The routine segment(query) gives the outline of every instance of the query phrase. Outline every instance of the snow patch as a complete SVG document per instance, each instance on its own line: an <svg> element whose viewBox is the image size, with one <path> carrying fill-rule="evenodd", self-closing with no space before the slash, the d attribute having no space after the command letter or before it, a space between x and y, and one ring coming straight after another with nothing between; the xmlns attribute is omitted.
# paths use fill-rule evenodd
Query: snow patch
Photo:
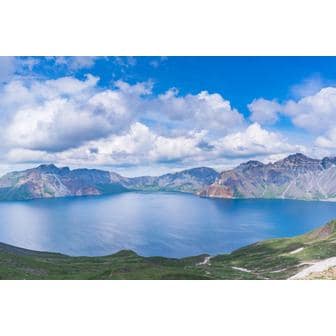
<svg viewBox="0 0 336 336"><path fill-rule="evenodd" d="M309 276L310 274L315 273L319 273L327 270L332 267L336 267L336 257L332 257L318 262L309 267L308 267L291 277L288 279L303 279Z"/></svg>
<svg viewBox="0 0 336 336"><path fill-rule="evenodd" d="M291 254L295 254L300 252L305 249L302 247L299 248L288 253Z"/></svg>

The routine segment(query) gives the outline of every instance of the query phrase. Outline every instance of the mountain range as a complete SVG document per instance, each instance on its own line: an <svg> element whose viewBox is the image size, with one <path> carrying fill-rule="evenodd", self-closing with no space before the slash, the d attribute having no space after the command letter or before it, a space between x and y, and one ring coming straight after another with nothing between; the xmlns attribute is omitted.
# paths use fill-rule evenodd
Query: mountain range
<svg viewBox="0 0 336 336"><path fill-rule="evenodd" d="M110 194L118 192L136 191L170 191L196 193L198 191L213 183L219 175L214 169L204 167L191 169L172 174L166 174L158 177L146 176L131 178L124 177L116 173L94 169L77 169L71 170L67 167L59 168L52 164L48 165L41 165L37 167L18 172L11 172L0 178L0 200L25 200L39 198L48 198L72 196L97 195Z"/></svg>
<svg viewBox="0 0 336 336"><path fill-rule="evenodd" d="M117 192L138 191L167 191L192 193L205 197L228 198L275 198L313 200L325 200L336 199L336 157L326 157L321 160L310 158L300 153L296 153L276 162L267 164L257 161L250 161L241 164L235 168L218 173L212 168L202 167L185 170L179 172L157 176L125 177L113 172L94 169L76 169L72 170L67 167L59 168L52 164L48 165L41 165L35 168L17 172L11 172L0 178L0 200L24 200L38 198L112 194Z"/></svg>
<svg viewBox="0 0 336 336"><path fill-rule="evenodd" d="M292 199L315 200L325 200L336 199L336 157L326 157L321 160L310 158L300 153L296 153L273 163L264 164L258 161L249 161L240 165L233 169L222 172L215 182L198 193L201 196L224 198L275 198Z"/></svg>

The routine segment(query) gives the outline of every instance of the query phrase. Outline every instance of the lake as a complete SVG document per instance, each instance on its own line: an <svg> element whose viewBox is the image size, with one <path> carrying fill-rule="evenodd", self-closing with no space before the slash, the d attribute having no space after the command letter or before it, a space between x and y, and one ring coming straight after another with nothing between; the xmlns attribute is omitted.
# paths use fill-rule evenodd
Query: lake
<svg viewBox="0 0 336 336"><path fill-rule="evenodd" d="M193 195L177 193L136 193L132 192L108 196L47 199L17 202L0 202L0 241L17 246L35 250L59 252L71 255L82 255L93 256L110 254L123 249L131 249L144 256L153 256L182 257L205 253L214 254L228 252L254 242L274 237L286 237L304 233L336 217L336 203L328 202L313 202L282 200L225 200L200 198Z"/></svg>

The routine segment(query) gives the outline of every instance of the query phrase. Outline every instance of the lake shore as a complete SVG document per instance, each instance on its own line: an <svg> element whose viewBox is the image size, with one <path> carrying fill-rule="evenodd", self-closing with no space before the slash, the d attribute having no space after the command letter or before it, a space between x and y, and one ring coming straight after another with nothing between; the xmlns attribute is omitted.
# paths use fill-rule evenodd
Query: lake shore
<svg viewBox="0 0 336 336"><path fill-rule="evenodd" d="M95 197L60 198L0 203L1 224L0 229L0 240L8 244L34 250L51 251L73 256L103 256L122 250L131 250L143 256L154 256L158 255L170 258L179 258L203 254L216 255L222 253L229 253L239 248L265 239L289 237L304 233L334 218L336 211L336 202L308 202L292 200L271 200L249 199L220 200L196 197L192 195L179 193L152 193L130 192L121 194Z"/></svg>
<svg viewBox="0 0 336 336"><path fill-rule="evenodd" d="M55 253L33 251L0 243L0 279L116 279L131 279L135 280L144 279L170 279L174 280L185 279L201 279L206 280L227 279L257 279L261 280L276 279L288 279L323 278L335 273L333 269L336 264L328 261L335 261L336 247L336 221L333 221L324 226L297 237L267 240L256 243L237 250L231 253L213 256L203 255L185 258L143 257L132 251L123 250L111 255L100 257L72 257ZM315 263L318 266L312 267Z"/></svg>

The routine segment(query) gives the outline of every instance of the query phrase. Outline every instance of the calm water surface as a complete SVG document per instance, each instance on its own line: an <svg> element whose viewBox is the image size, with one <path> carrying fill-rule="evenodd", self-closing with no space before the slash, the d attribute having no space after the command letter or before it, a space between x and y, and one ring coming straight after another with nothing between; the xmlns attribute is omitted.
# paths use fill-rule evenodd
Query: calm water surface
<svg viewBox="0 0 336 336"><path fill-rule="evenodd" d="M144 256L158 255L172 257L190 256L204 253L215 254L231 251L242 246L267 238L291 236L303 233L323 224L336 217L336 203L328 202L312 202L281 200L221 200L200 198L195 196L175 193L125 193L111 196L52 199L17 202L0 202L0 241L10 244L36 250L60 252L71 255L105 255L124 249L131 249Z"/></svg>

